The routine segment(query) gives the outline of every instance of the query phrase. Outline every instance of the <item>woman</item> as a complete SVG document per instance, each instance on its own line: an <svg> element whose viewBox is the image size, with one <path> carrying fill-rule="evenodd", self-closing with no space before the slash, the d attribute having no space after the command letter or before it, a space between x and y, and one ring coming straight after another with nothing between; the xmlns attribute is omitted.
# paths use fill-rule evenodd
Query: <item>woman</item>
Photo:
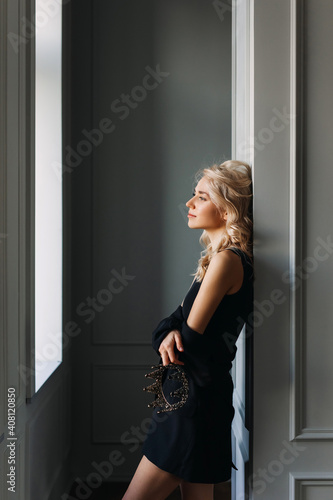
<svg viewBox="0 0 333 500"><path fill-rule="evenodd" d="M235 342L251 311L253 271L251 247L252 227L249 210L252 195L251 170L248 164L238 161L227 161L222 164L199 170L196 175L197 185L192 197L186 204L188 208L188 227L204 230L199 240L206 248L201 254L192 284L181 305L168 317L163 319L153 332L153 346L159 355L163 366L151 376L161 381L157 374L169 369L185 371L187 382L187 390L181 387L184 402L174 408L161 408L161 399L155 399L151 429L143 445L143 457L122 500L164 500L179 484L183 500L212 500L214 484L229 480L231 476L231 424L234 414L232 402L233 384L230 371L236 351ZM176 395L170 391L170 376L163 379L163 394Z"/></svg>

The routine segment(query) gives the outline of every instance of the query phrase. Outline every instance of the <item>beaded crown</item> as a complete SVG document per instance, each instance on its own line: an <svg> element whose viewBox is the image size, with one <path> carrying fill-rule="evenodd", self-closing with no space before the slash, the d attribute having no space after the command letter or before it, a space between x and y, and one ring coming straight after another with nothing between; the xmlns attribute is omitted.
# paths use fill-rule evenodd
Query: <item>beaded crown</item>
<svg viewBox="0 0 333 500"><path fill-rule="evenodd" d="M148 407L161 408L156 412L159 413L176 410L184 406L188 398L189 392L189 384L187 376L181 365L173 364L163 366L162 364L150 366L155 371L145 374L145 377L155 379L155 382L149 386L142 389L145 391L153 393L156 395L154 402L148 404ZM167 388L172 386L172 381L177 388L174 390L169 392ZM167 380L171 381L171 384L166 382ZM164 391L163 384L166 388ZM173 398L177 401L172 401Z"/></svg>

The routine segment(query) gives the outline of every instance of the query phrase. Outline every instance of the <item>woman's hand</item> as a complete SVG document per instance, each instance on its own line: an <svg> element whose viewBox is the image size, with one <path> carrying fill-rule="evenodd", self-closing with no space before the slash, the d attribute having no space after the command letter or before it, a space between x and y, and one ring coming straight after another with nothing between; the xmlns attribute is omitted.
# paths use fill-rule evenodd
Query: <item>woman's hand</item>
<svg viewBox="0 0 333 500"><path fill-rule="evenodd" d="M162 359L163 367L171 363L183 365L185 364L182 361L178 360L178 353L175 352L175 346L180 352L184 351L181 335L179 330L174 329L168 333L168 334L164 339L160 345L159 350Z"/></svg>

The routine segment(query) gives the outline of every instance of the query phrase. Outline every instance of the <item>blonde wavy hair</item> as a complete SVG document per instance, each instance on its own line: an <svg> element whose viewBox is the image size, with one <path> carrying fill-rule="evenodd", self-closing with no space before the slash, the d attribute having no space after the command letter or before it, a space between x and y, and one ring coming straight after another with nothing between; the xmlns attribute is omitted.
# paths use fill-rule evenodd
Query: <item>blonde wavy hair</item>
<svg viewBox="0 0 333 500"><path fill-rule="evenodd" d="M226 231L221 234L221 240L213 252L211 241L205 229L199 239L200 244L205 247L198 262L196 272L191 275L198 281L202 281L212 257L221 250L231 247L236 247L242 250L249 258L253 266L252 241L252 231L253 225L250 210L252 211L252 177L251 167L245 162L234 160L228 160L221 164L214 164L209 167L202 168L194 175L197 183L204 175L207 180L209 196L221 215L227 210L228 218L226 222Z"/></svg>

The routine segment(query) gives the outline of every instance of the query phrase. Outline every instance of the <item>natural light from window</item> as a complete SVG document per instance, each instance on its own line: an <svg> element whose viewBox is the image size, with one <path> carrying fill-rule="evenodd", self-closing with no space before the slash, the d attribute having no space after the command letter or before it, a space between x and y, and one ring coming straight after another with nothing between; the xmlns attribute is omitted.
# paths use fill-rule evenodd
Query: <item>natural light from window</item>
<svg viewBox="0 0 333 500"><path fill-rule="evenodd" d="M36 26L35 109L35 271L35 392L40 388L62 361L62 278L63 270L62 253L63 249L62 230L62 181L61 170L54 167L62 164L62 71L61 67L62 29L61 2L54 2L56 9L44 10L48 2L36 0L36 11L35 22Z"/></svg>

